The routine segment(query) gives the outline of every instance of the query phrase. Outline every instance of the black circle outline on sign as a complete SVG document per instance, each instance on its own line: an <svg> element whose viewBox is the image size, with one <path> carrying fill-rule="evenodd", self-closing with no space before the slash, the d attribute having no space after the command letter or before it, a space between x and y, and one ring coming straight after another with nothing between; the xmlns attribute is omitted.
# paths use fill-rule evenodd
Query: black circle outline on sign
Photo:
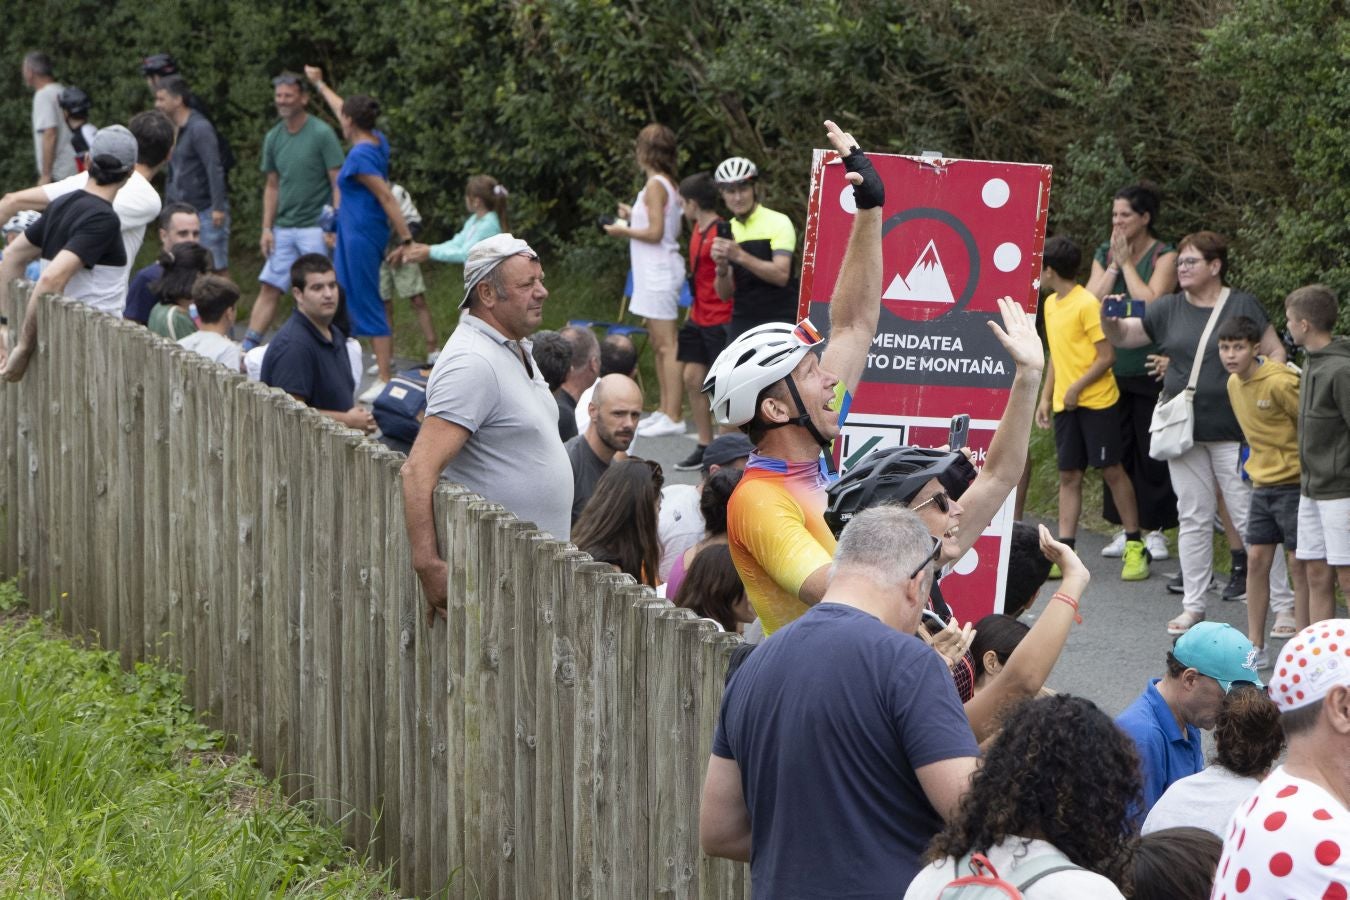
<svg viewBox="0 0 1350 900"><path fill-rule="evenodd" d="M968 305L976 290L980 274L980 264L978 247L972 234L962 221L948 211L936 208L916 207L897 213L883 223L882 240L896 227L909 221L926 218L936 220L953 229L964 243L968 254L969 272L966 284L961 295L950 309L938 316L931 319L911 319L897 313L893 313L906 321L920 323L936 321L962 310Z"/></svg>

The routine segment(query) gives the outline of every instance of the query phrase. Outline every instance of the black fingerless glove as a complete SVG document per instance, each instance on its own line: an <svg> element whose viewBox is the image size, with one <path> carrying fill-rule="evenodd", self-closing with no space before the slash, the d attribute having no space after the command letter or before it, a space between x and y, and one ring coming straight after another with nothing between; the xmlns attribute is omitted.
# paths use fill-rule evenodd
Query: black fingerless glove
<svg viewBox="0 0 1350 900"><path fill-rule="evenodd" d="M885 201L885 190L884 183L871 162L860 148L855 146L843 160L846 171L860 174L863 179L862 183L854 186L854 201L857 209L871 209L883 206Z"/></svg>
<svg viewBox="0 0 1350 900"><path fill-rule="evenodd" d="M959 499L974 480L977 473L969 458L962 452L956 452L957 459L939 476L939 481L952 499Z"/></svg>

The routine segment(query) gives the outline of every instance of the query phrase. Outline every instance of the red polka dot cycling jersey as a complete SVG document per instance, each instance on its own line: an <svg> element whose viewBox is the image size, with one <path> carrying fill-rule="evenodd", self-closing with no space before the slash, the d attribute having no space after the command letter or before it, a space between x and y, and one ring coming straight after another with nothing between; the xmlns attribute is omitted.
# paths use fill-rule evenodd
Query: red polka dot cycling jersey
<svg viewBox="0 0 1350 900"><path fill-rule="evenodd" d="M1211 900L1276 900L1289 897L1298 900L1347 900L1350 896L1350 814L1333 795L1311 782L1287 774L1282 766L1274 770L1255 793L1238 807L1224 833L1225 841L1214 884Z"/></svg>

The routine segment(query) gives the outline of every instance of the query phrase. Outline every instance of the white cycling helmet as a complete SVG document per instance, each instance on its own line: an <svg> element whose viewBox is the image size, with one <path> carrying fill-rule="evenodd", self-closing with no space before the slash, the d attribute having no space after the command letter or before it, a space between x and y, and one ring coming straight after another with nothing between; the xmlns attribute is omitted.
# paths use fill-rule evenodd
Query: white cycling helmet
<svg viewBox="0 0 1350 900"><path fill-rule="evenodd" d="M702 389L708 396L713 417L721 425L742 426L755 416L757 399L765 388L787 377L811 348L823 340L808 318L796 326L785 323L770 323L757 326L744 333L720 353L710 369Z"/></svg>
<svg viewBox="0 0 1350 900"><path fill-rule="evenodd" d="M24 231L41 217L41 213L34 210L22 210L13 216L3 227L3 234L7 235L14 232L20 232Z"/></svg>
<svg viewBox="0 0 1350 900"><path fill-rule="evenodd" d="M741 157L731 157L721 162L717 167L714 174L714 180L719 185L730 185L753 181L759 174L756 165L748 159Z"/></svg>

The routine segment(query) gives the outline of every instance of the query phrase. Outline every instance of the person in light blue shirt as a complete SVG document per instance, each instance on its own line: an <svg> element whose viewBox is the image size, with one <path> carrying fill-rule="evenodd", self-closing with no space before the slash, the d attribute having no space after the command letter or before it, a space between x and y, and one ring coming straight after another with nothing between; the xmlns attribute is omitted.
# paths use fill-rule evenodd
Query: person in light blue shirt
<svg viewBox="0 0 1350 900"><path fill-rule="evenodd" d="M402 263L418 263L430 260L443 263L464 264L470 249L479 242L505 231L508 226L506 205L509 192L492 177L481 173L468 179L465 194L465 204L470 213L457 234L447 241L433 245L414 243L396 252L397 260ZM394 263L395 257L391 256L390 263Z"/></svg>
<svg viewBox="0 0 1350 900"><path fill-rule="evenodd" d="M1116 724L1133 739L1139 752L1144 783L1140 821L1173 782L1204 770L1200 731L1213 729L1225 695L1234 683L1245 682L1261 687L1253 645L1241 632L1226 624L1203 621L1178 638L1167 658L1167 676L1151 680L1142 695L1116 719Z"/></svg>

